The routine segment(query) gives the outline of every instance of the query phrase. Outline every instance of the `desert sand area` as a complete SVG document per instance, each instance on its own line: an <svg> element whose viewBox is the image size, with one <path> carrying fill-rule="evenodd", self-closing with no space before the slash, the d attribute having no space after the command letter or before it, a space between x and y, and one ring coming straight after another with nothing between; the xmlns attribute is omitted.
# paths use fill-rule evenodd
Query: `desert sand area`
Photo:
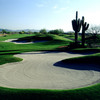
<svg viewBox="0 0 100 100"><path fill-rule="evenodd" d="M93 65L89 64L88 65L82 64L65 64L61 62L60 61L64 59L69 58L83 56L82 54L73 54L65 52L53 52L43 51L41 52L26 52L21 54L17 54L14 56L18 57L23 58L23 61L19 62L12 63L8 63L3 65L0 65L0 86L5 87L13 88L36 89L71 89L83 87L92 85L97 83L100 82L100 69L96 68L97 65Z"/></svg>

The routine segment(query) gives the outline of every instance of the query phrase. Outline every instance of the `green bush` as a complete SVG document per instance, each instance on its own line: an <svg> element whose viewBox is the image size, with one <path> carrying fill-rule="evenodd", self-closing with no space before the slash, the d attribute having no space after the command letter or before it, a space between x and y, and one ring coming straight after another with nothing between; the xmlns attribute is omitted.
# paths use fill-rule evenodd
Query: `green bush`
<svg viewBox="0 0 100 100"><path fill-rule="evenodd" d="M49 31L49 34L54 34L59 35L65 32L61 29L55 29L57 30L53 30Z"/></svg>

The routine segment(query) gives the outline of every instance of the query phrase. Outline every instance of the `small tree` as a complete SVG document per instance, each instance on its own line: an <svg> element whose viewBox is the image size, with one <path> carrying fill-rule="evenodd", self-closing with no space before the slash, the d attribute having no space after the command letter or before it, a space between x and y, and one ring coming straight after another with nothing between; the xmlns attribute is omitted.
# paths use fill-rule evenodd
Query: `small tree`
<svg viewBox="0 0 100 100"><path fill-rule="evenodd" d="M47 33L46 29L41 29L40 32L42 34L47 34Z"/></svg>
<svg viewBox="0 0 100 100"><path fill-rule="evenodd" d="M97 46L100 42L100 35L99 37L100 30L100 26L91 26L87 31L88 35L89 34L87 38L86 39L87 44L88 42L89 47L95 47L96 44Z"/></svg>
<svg viewBox="0 0 100 100"><path fill-rule="evenodd" d="M98 35L96 34L100 33L100 26L94 25L96 26L91 26L86 32L91 34L94 35Z"/></svg>
<svg viewBox="0 0 100 100"><path fill-rule="evenodd" d="M4 34L8 33L7 32L7 31L3 29L2 32Z"/></svg>
<svg viewBox="0 0 100 100"><path fill-rule="evenodd" d="M25 34L25 31L20 31L19 34Z"/></svg>

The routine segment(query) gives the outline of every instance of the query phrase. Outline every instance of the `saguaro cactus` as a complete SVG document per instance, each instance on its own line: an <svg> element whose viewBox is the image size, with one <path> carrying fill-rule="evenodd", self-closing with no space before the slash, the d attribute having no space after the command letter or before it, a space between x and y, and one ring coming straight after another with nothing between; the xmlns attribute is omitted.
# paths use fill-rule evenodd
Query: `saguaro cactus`
<svg viewBox="0 0 100 100"><path fill-rule="evenodd" d="M89 24L86 23L88 22L84 22L85 19L83 15L81 22L82 24L82 45L84 48L85 40L85 31L89 28Z"/></svg>
<svg viewBox="0 0 100 100"><path fill-rule="evenodd" d="M78 19L78 11L76 11L76 19L73 19L72 21L72 25L73 29L75 32L75 42L77 45L78 39L78 32L80 31L81 27L81 21L82 20Z"/></svg>

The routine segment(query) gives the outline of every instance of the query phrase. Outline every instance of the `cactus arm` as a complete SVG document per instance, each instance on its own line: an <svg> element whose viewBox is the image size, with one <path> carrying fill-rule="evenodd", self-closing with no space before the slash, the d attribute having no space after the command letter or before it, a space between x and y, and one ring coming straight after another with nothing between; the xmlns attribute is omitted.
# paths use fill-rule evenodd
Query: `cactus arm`
<svg viewBox="0 0 100 100"><path fill-rule="evenodd" d="M76 31L76 21L74 20L72 20L72 26L74 31Z"/></svg>
<svg viewBox="0 0 100 100"><path fill-rule="evenodd" d="M78 11L76 11L76 22L78 19Z"/></svg>
<svg viewBox="0 0 100 100"><path fill-rule="evenodd" d="M85 31L89 28L89 24L86 24Z"/></svg>

